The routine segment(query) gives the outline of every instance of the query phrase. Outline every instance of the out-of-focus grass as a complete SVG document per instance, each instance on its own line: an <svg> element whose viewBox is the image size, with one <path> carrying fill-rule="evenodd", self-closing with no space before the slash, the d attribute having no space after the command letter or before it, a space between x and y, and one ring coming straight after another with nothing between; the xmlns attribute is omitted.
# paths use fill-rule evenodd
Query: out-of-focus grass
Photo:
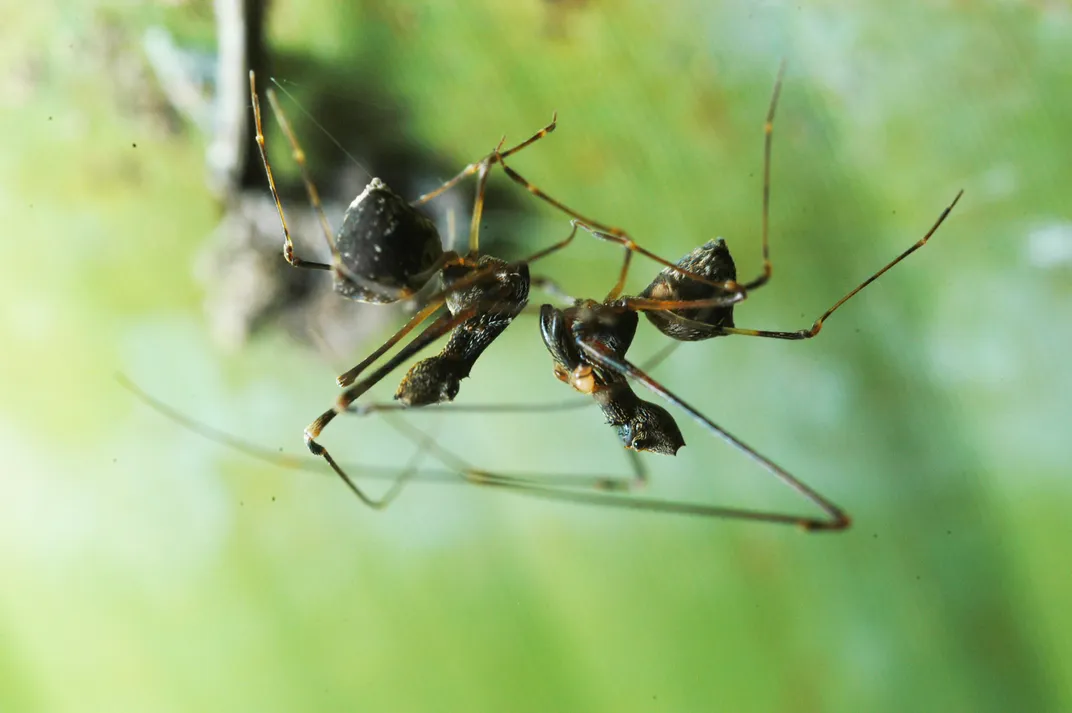
<svg viewBox="0 0 1072 713"><path fill-rule="evenodd" d="M850 286L918 238L961 186L967 195L934 242L832 318L820 339L801 344L742 339L684 346L657 374L712 416L851 510L857 526L841 537L808 537L792 531L573 508L458 487L415 485L385 514L362 511L335 481L266 470L183 431L138 405L110 379L119 368L177 407L269 446L298 451L300 429L333 399L332 365L270 334L239 355L223 356L208 342L189 265L218 210L203 187L202 139L162 124L138 57L138 35L147 22L169 22L193 38L210 20L200 4L174 10L106 3L25 6L5 30L0 166L8 251L0 302L4 331L2 454L0 707L6 710L118 709L605 710L1067 710L1072 704L1067 540L1069 381L1070 214L1065 196L1070 38L1068 11L990 7L885 10L694 4L474 3L462 12L444 3L276 3L270 21L279 77L321 92L325 75L363 88L398 114L397 137L461 165L486 151L502 132L519 139L560 111L560 130L512 164L526 176L587 213L625 226L646 245L672 258L716 234L727 237L744 275L757 270L762 122L779 57L791 58L775 135L772 235L776 279L738 310L741 326L802 327ZM626 469L613 435L592 411L552 417L413 417L481 467L559 472ZM686 424L687 447L675 460L652 458L654 493L768 507L799 505L737 455ZM462 401L530 401L562 396L532 322L518 322L464 383ZM615 277L617 251L589 240L540 267L578 294L599 296ZM342 423L327 433L332 446L364 460L401 464L411 447L378 424ZM511 225L492 219L521 255L564 234L566 221L535 203L528 218ZM650 354L661 342L645 327L636 353ZM289 75L287 67L328 67L320 76ZM654 271L638 261L633 288Z"/></svg>

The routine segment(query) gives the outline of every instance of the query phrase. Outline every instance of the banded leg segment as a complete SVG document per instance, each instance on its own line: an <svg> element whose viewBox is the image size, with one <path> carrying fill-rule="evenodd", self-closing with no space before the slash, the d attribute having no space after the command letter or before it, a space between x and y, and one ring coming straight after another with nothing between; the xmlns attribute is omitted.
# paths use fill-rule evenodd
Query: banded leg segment
<svg viewBox="0 0 1072 713"><path fill-rule="evenodd" d="M256 132L255 137L268 180L271 193L280 218L284 235L284 257L291 266L332 271L333 265L305 260L295 255L293 243L267 154L262 122L262 116L258 94L256 88L255 74L251 69L249 76ZM318 192L308 173L304 158L304 153L300 148L282 113L277 113L285 132L293 142L295 158L299 163L310 200L318 214L325 233L325 237L333 255L333 261L337 263L337 251L334 244L334 237L323 211ZM274 93L269 92L269 98L272 103L273 110L277 111Z"/></svg>
<svg viewBox="0 0 1072 713"><path fill-rule="evenodd" d="M346 387L353 383L360 374L415 328L425 321L444 304L444 299L441 298L430 302L414 315L408 322L383 344L354 367L337 377L337 382L340 387Z"/></svg>
<svg viewBox="0 0 1072 713"><path fill-rule="evenodd" d="M437 197L453 187L470 175L479 174L478 183L472 216L469 239L469 256L479 255L479 224L482 216L487 180L490 169L495 163L501 163L502 159L520 151L553 132L557 124L557 113L555 113L550 124L546 126L524 141L506 150L501 150L505 137L501 139L495 150L480 160L469 164L456 175L435 189L410 202L412 206L417 207Z"/></svg>
<svg viewBox="0 0 1072 713"><path fill-rule="evenodd" d="M773 266L770 258L769 241L769 226L772 146L774 120L786 69L786 62L784 58L779 67L764 126L764 146L761 231L762 254L763 266L761 275L745 284L745 290L750 291L762 286L768 282L772 274Z"/></svg>
<svg viewBox="0 0 1072 713"><path fill-rule="evenodd" d="M849 300L900 262L925 245L949 215L963 194L963 189L956 194L952 202L944 209L936 221L923 237L842 297L814 321L810 328L790 332L736 328L721 328L721 333L789 340L801 340L813 338L820 332L826 319Z"/></svg>

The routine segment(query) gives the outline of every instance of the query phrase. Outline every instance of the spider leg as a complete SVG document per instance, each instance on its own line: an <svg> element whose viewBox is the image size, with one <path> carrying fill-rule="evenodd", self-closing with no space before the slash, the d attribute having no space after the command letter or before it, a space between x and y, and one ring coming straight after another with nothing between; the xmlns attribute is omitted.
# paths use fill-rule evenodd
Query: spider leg
<svg viewBox="0 0 1072 713"><path fill-rule="evenodd" d="M345 387L351 385L361 373L419 325L425 321L444 304L445 300L442 295L440 298L430 301L419 311L401 328L391 337L358 364L346 372L337 377L337 382L340 387Z"/></svg>
<svg viewBox="0 0 1072 713"><path fill-rule="evenodd" d="M115 378L121 386L154 411L201 437L242 453L248 457L279 468L324 473L321 461L308 457L300 457L271 450L199 421L150 395L123 374L116 374ZM362 479L391 481L391 485L385 493L378 498L365 497L363 492L357 494L363 501L376 509L383 509L396 497L406 483L412 480L459 483L463 482L455 471L418 469L419 459L428 451L428 444L433 442L432 436L413 427L409 436L418 446L406 466L401 469L352 464L345 466L348 472L358 471Z"/></svg>
<svg viewBox="0 0 1072 713"><path fill-rule="evenodd" d="M255 137L267 175L271 193L281 221L284 235L284 256L288 263L296 267L324 270L332 270L334 265L308 261L294 255L294 247L278 191L267 155L259 97L256 88L255 75L252 69L249 74L250 85L256 132ZM295 159L298 161L310 200L320 219L327 243L332 251L333 262L337 263L337 252L332 231L323 210L318 191L308 172L303 152L285 117L274 98L274 93L269 92L269 99L285 132L293 147Z"/></svg>
<svg viewBox="0 0 1072 713"><path fill-rule="evenodd" d="M633 239L624 229L604 224L587 217L554 198L522 176L500 159L499 163L510 178L521 185L536 197L573 218L575 227L579 226L597 238L621 245L625 252L617 283L608 295L607 300L613 299L619 295L624 288L633 253L638 253L665 267L669 268L682 275L712 286L729 293L745 293L744 287L734 281L724 282L715 282L680 267L638 244Z"/></svg>
<svg viewBox="0 0 1072 713"><path fill-rule="evenodd" d="M786 61L783 59L779 67L764 126L763 188L761 231L763 268L761 275L743 285L747 292L759 288L768 282L772 274L773 265L770 258L769 243L769 230L771 167L772 144L774 120L786 69Z"/></svg>
<svg viewBox="0 0 1072 713"><path fill-rule="evenodd" d="M505 136L494 151L479 161L469 164L460 172L434 190L419 197L410 204L415 207L422 205L445 192L467 177L475 173L479 174L476 194L471 222L469 240L469 255L474 256L479 254L479 226L483 211L487 179L491 166L503 159L520 151L553 132L557 122L557 114L554 114L551 123L521 143L504 151L501 149Z"/></svg>
<svg viewBox="0 0 1072 713"><path fill-rule="evenodd" d="M441 195L469 176L477 172L484 163L494 160L497 155L500 159L518 152L551 133L555 130L557 123L557 112L552 118L552 122L548 125L523 142L507 150L494 152L486 156L479 161L469 164L456 175L432 191L424 194L410 203L414 206L419 206Z"/></svg>
<svg viewBox="0 0 1072 713"><path fill-rule="evenodd" d="M963 189L956 194L952 202L944 209L936 221L923 237L842 297L813 322L811 327L791 332L747 329L739 328L720 328L722 333L790 340L798 340L809 339L816 336L820 331L826 319L853 297L888 271L920 248L924 246L941 225L953 209L963 194Z"/></svg>
<svg viewBox="0 0 1072 713"><path fill-rule="evenodd" d="M823 510L828 516L824 519L779 513L733 508L718 508L715 517L769 522L783 524L793 524L809 531L846 529L851 521L848 515L836 505L818 492L708 418L639 368L624 358L616 356L600 345L576 339L577 347L585 353L586 358L606 369L611 369L641 384L668 402L678 407L709 432L719 437L749 457L764 469Z"/></svg>

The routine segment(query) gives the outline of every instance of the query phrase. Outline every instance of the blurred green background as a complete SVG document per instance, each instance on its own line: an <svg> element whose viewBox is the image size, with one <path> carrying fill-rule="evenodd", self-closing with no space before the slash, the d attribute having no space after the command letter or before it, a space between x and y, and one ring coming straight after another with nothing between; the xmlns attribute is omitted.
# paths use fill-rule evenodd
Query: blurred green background
<svg viewBox="0 0 1072 713"><path fill-rule="evenodd" d="M337 98L327 122L347 149L392 141L443 167L419 179L433 183L486 152L503 133L520 140L559 112L559 131L512 162L523 174L586 213L628 228L643 244L673 259L709 238L725 236L745 277L758 269L763 116L781 56L790 61L774 136L772 240L776 279L736 311L741 327L802 328L850 287L919 237L961 187L966 196L932 243L832 317L820 339L802 343L736 338L686 345L655 373L718 421L846 507L856 522L845 535L807 536L791 529L552 504L463 485L415 483L383 514L364 510L336 480L268 467L189 432L142 405L112 379L117 370L185 413L266 446L301 455L301 429L335 398L334 377L391 331L380 322L357 351L329 358L268 325L241 351L224 351L210 337L192 265L222 211L205 184L205 136L169 113L141 51L145 29L160 24L189 46L214 47L213 10L208 2L31 2L10 9L0 32L0 189L6 257L0 304L4 340L0 421L0 710L692 711L1072 710L1069 429L1072 418L1072 210L1071 205L1072 11L1065 2L912 3L913 8L849 8L846 3L554 1L274 3L267 22L272 69L315 115L324 96ZM541 472L628 472L618 441L594 409L555 414L410 417L480 468ZM808 507L730 448L683 423L688 446L674 459L649 456L653 495L805 512ZM521 320L490 350L463 386L460 404L566 399L532 320ZM497 174L486 237L518 256L564 235L565 219L515 191ZM617 250L587 239L540 267L578 295L601 296L616 277ZM414 448L375 419L339 421L324 441L352 460L401 466ZM291 103L296 128L324 162L346 160ZM646 323L632 353L643 359L664 343ZM638 260L630 289L641 289L656 267ZM278 171L295 174L272 128ZM366 116L389 117L369 136Z"/></svg>

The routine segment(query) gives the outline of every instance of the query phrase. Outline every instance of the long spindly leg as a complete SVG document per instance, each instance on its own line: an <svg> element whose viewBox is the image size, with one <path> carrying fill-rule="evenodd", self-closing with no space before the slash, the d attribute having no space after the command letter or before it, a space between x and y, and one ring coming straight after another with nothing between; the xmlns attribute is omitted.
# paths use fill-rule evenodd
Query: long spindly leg
<svg viewBox="0 0 1072 713"><path fill-rule="evenodd" d="M684 269L636 243L628 233L623 229L598 222L576 211L554 198L522 176L500 159L500 164L509 177L535 196L572 218L574 227L581 227L597 238L621 245L624 251L623 261L618 280L608 295L607 300L615 299L624 288L633 253L638 253L669 269L697 281L717 288L727 293L740 295L738 301L746 296L744 288L735 281L715 282L700 275Z"/></svg>
<svg viewBox="0 0 1072 713"><path fill-rule="evenodd" d="M557 113L552 117L552 123L525 141L503 152L501 147L505 141L505 135L500 141L493 152L484 158L477 166L478 178L471 218L468 246L468 255L474 257L480 254L479 240L480 226L483 214L487 183L490 170L493 164L502 162L504 158L521 150L547 135L554 129L557 119Z"/></svg>
<svg viewBox="0 0 1072 713"><path fill-rule="evenodd" d="M443 466L457 472L468 481L480 485L491 485L515 489L525 492L557 492L567 499L572 495L579 494L578 490L593 490L599 492L590 494L630 492L647 485L647 472L639 458L630 457L631 476L583 474L561 474L553 476L537 473L501 473L475 468L459 456L435 441L429 441L425 438L422 442L422 447ZM401 419L384 419L390 426L415 443L424 433Z"/></svg>
<svg viewBox="0 0 1072 713"><path fill-rule="evenodd" d="M535 133L535 134L519 144L504 151L492 152L478 161L469 164L456 175L432 191L426 193L411 202L412 206L416 207L424 204L449 190L466 178L478 172L482 165L491 163L503 157L507 157L520 151L553 132L557 124L557 113L553 115L551 123Z"/></svg>
<svg viewBox="0 0 1072 713"><path fill-rule="evenodd" d="M116 378L120 385L153 410L195 434L206 439L237 451L251 458L279 468L325 473L321 460L276 452L199 421L148 394L123 374L117 374ZM419 459L429 451L429 444L435 442L431 435L419 429L413 428L409 437L418 445L407 465L401 469L367 465L347 464L344 469L348 473L357 473L362 480L379 480L391 482L388 490L378 498L367 497L351 480L347 479L347 486L365 503L376 509L383 509L397 496L405 484L413 480L442 483L460 483L465 482L455 470L444 470L418 469Z"/></svg>
<svg viewBox="0 0 1072 713"><path fill-rule="evenodd" d="M579 225L596 238L621 245L625 253L618 280L605 299L611 301L618 298L624 289L632 254L638 253L683 276L704 284L714 287L723 293L724 297L711 298L719 304L729 304L741 301L747 297L746 288L735 280L721 282L711 280L703 276L683 268L638 245L628 236L618 235L597 229L581 221Z"/></svg>
<svg viewBox="0 0 1072 713"><path fill-rule="evenodd" d="M266 94L275 116L291 147L293 158L299 166L310 203L318 217L327 244L332 256L332 262L328 264L307 261L294 255L294 248L266 152L259 100L256 90L254 73L250 71L250 82L256 128L256 138L271 190L284 231L284 257L291 265L302 267L334 271L356 284L382 291L386 288L365 276L357 274L341 260L336 246L333 231L325 213L320 196L307 165L305 154L289 121L272 88L267 89ZM425 275L413 275L414 280L428 279L441 268L444 263L454 257L452 253L445 253L436 264L430 267ZM396 290L395 299L404 299L412 295L403 290Z"/></svg>
<svg viewBox="0 0 1072 713"><path fill-rule="evenodd" d="M776 474L819 505L830 517L824 521L795 515L642 497L631 493L647 484L647 474L639 455L631 451L632 478L598 475L549 477L540 474L500 473L475 468L436 442L429 445L430 454L446 467L457 471L474 484L499 488L531 497L574 504L662 514L668 514L720 519L733 519L792 525L811 531L846 529L851 523L846 514L820 495L716 426L720 435L729 436L731 443L743 448L752 457L777 469ZM392 425L402 432L411 427L400 422Z"/></svg>
<svg viewBox="0 0 1072 713"><path fill-rule="evenodd" d="M417 207L435 198L456 185L462 180L475 173L479 174L478 183L471 220L468 249L468 255L475 256L479 254L479 228L483 211L487 179L491 166L503 159L524 149L555 130L558 115L554 113L551 123L524 141L506 150L501 149L506 137L501 139L496 149L480 160L468 165L460 172L434 190L423 195L411 202L412 206Z"/></svg>
<svg viewBox="0 0 1072 713"><path fill-rule="evenodd" d="M304 436L306 445L314 455L322 457L331 467L364 502L368 500L361 491L323 445L317 443L316 439L326 427L338 414L346 412L350 405L400 365L414 356L433 342L478 313L481 307L474 307L462 311L456 314L444 313L389 360L374 371L366 378L350 387L339 396L332 408L325 412L306 428Z"/></svg>
<svg viewBox="0 0 1072 713"><path fill-rule="evenodd" d="M568 503L670 514L715 517L723 517L723 508L614 495L633 491L647 481L646 472L637 454L631 451L632 478L608 475L590 475L498 474L474 468L457 456L436 443L429 434L409 424L388 423L418 446L408 467L404 469L350 464L340 465L350 479L389 481L392 485L382 497L374 499L360 491L359 499L381 510L393 500L406 482L419 481L424 483L485 485L539 498ZM123 375L116 375L120 385L152 409L195 434L274 467L316 473L324 473L323 463L318 459L279 453L198 421L151 396ZM441 465L442 469L416 468L415 459L423 454L432 455Z"/></svg>
<svg viewBox="0 0 1072 713"><path fill-rule="evenodd" d="M429 297L430 301L446 299L448 294L466 289L484 279L500 268L493 265L482 269L475 270L464 277L454 281L450 285ZM565 248L574 240L577 230L577 223L571 225L571 232L563 239L526 257L519 262L529 265Z"/></svg>
<svg viewBox="0 0 1072 713"><path fill-rule="evenodd" d="M531 403L443 403L415 409L398 402L377 402L353 403L347 408L348 412L363 415L378 412L406 412L412 414L440 414L445 412L451 414L528 413L548 413L582 409L595 406L594 401L573 391L574 398L562 401ZM672 340L641 365L642 370L649 372L661 365L683 342Z"/></svg>
<svg viewBox="0 0 1072 713"><path fill-rule="evenodd" d="M417 446L408 464L402 468L348 464L338 466L346 473L347 485L362 502L378 510L386 508L397 496L407 482L465 485L480 482L525 490L522 484L547 488L589 488L615 492L628 490L645 481L646 475L641 465L634 465L632 479L606 475L570 475L546 476L538 474L496 475L474 469L453 453L438 445L430 434L409 424L388 423ZM120 385L147 406L168 419L198 436L241 453L250 458L278 468L322 474L326 472L323 462L319 459L277 452L197 420L150 395L124 375L117 373L116 378ZM378 498L370 498L353 482L357 479L390 482L388 490ZM439 469L418 468L418 459L430 454L442 465Z"/></svg>
<svg viewBox="0 0 1072 713"><path fill-rule="evenodd" d="M769 227L772 143L774 119L783 83L786 66L784 58L779 67L764 126L763 186L762 191L762 210L761 233L763 267L761 275L743 285L746 291L750 291L762 286L768 282L771 276L773 266L770 258L769 243Z"/></svg>
<svg viewBox="0 0 1072 713"><path fill-rule="evenodd" d="M375 510L383 510L394 501L401 492L405 485L415 477L421 460L435 443L434 438L429 434L418 432L420 436L414 439L417 446L408 462L393 481L387 491L378 499L369 498L349 474L350 467L344 468L336 464L329 456L325 457L353 494L366 505Z"/></svg>
<svg viewBox="0 0 1072 713"><path fill-rule="evenodd" d="M468 244L468 255L474 258L479 255L479 239L480 225L482 221L487 183L491 166L490 161L486 160L479 165L477 184L471 217ZM502 143L500 140L500 145L496 147L495 153L496 155Z"/></svg>
<svg viewBox="0 0 1072 713"><path fill-rule="evenodd" d="M692 300L668 300L637 297L627 297L619 298L615 303L635 311L669 311L704 308L721 307L729 307L745 299L747 293L742 292L738 293L726 293L707 298ZM678 316L683 322L692 321Z"/></svg>
<svg viewBox="0 0 1072 713"><path fill-rule="evenodd" d="M266 150L259 99L256 88L255 75L251 69L249 76L256 132L256 141L265 169L269 185L282 225L284 236L284 256L288 263L296 267L325 270L332 270L334 265L304 260L294 254L294 247L287 223ZM271 92L269 98L280 122L295 148L295 158L298 159L311 201L319 216L334 259L336 252L333 236L323 211L315 185L309 177L303 154L283 114L277 108Z"/></svg>
<svg viewBox="0 0 1072 713"><path fill-rule="evenodd" d="M740 294L742 299L747 292L763 285L769 280L772 272L772 265L769 254L769 217L773 123L785 74L786 63L783 59L779 68L764 125L763 192L761 236L762 240L763 272L760 276L742 285L733 281L719 284L700 277L678 267L639 245L621 228L600 223L584 216L550 196L503 163L503 168L508 175L534 195L577 220L595 237L620 244L626 250L617 282L605 298L609 301L617 298L624 290L633 252L639 253L666 267L674 269L681 274L718 287L728 293Z"/></svg>
<svg viewBox="0 0 1072 713"><path fill-rule="evenodd" d="M532 194L580 222L582 226L590 231L600 232L599 237L622 245L626 252L617 289L611 293L616 297L623 288L632 253L637 252L662 265L706 284L710 284L734 292L741 291L736 282L715 283L681 268L639 245L622 229L595 221L568 207L527 180L506 164L504 160L552 132L556 128L557 114L549 125L521 143L506 150L500 150L501 146L479 161L469 164L458 174L434 190L417 198L410 204L418 206L440 195L468 176L479 173L479 178L470 230L469 255L479 255L479 222L482 215L484 195L487 178L492 165L499 163L510 178L521 185Z"/></svg>
<svg viewBox="0 0 1072 713"><path fill-rule="evenodd" d="M614 497L610 493L630 491L645 479L644 472L634 469L634 477L627 479L606 475L568 476L547 476L534 473L505 475L475 469L442 447L437 447L431 436L408 423L399 431L419 445L412 460L427 452L442 463L442 469L416 468L414 460L404 469L349 464L340 465L351 479L388 481L392 484L381 498L359 497L364 502L371 501L376 509L382 509L393 500L406 482L416 481L441 484L477 484L496 487L540 498L579 504L687 515L720 516L720 509L700 505L673 503L630 497ZM195 434L274 467L307 472L324 473L323 463L318 459L279 453L198 421L149 395L123 375L116 375L120 384L149 407ZM586 488L595 492L577 491Z"/></svg>
<svg viewBox="0 0 1072 713"><path fill-rule="evenodd" d="M416 481L427 483L462 485L485 481L502 486L513 484L538 484L546 488L590 488L616 492L630 489L647 480L642 466L634 465L632 479L606 475L570 475L546 476L538 474L494 475L472 468L457 456L438 445L431 434L411 424L388 423L417 447L404 468L351 464L339 465L347 474L347 486L366 504L378 510L383 509L395 499L406 483ZM166 418L200 437L241 453L250 458L278 468L322 474L326 472L322 460L278 452L197 420L150 395L123 374L115 374L120 385L147 406ZM390 482L388 489L380 498L369 497L353 483L357 479ZM440 464L441 468L418 467L418 459L431 454Z"/></svg>
<svg viewBox="0 0 1072 713"><path fill-rule="evenodd" d="M772 274L772 265L769 254L769 217L773 123L784 77L786 65L784 59L779 68L764 125L763 191L761 232L762 240L763 271L760 276L744 284L733 281L718 283L697 276L663 259L638 245L621 229L603 225L583 218L537 189L514 172L512 178L523 181L530 191L580 220L585 228L595 237L620 244L626 251L617 281L606 297L608 301L618 298L624 289L633 252L641 254L666 267L670 267L680 274L720 288L731 299L727 302L715 297L702 304L695 303L676 307L662 307L650 306L645 309L683 309L710 306L725 306L744 299L748 292L766 284ZM512 172L507 168L508 176Z"/></svg>
<svg viewBox="0 0 1072 713"><path fill-rule="evenodd" d="M445 303L442 298L428 303L411 318L408 322L383 344L354 367L336 378L339 386L346 387L353 383L360 374L415 328L425 321Z"/></svg>
<svg viewBox="0 0 1072 713"><path fill-rule="evenodd" d="M809 339L816 336L820 331L826 319L830 317L836 310L865 288L907 257L927 243L953 209L963 194L963 189L956 194L951 204L944 209L936 221L923 237L853 289L836 302L812 323L810 328L803 329L791 332L745 329L741 328L722 328L721 332L725 334L733 334L791 340L798 340Z"/></svg>
<svg viewBox="0 0 1072 713"><path fill-rule="evenodd" d="M960 191L949 206L945 208L935 223L923 237L893 260L848 293L822 314L809 328L790 332L721 327L716 334L735 334L792 340L808 339L817 335L828 317L850 299L894 266L924 245L933 235L959 200L964 191ZM660 300L637 297L626 297L619 299L618 303L629 309L637 311L676 311L692 309L730 306L744 298L745 294L722 294L714 297L694 300ZM679 315L674 316L684 325L693 324L698 331L711 330L710 325L688 319Z"/></svg>
<svg viewBox="0 0 1072 713"><path fill-rule="evenodd" d="M851 522L849 516L835 504L803 482L715 423L626 359L617 357L599 346L578 339L576 343L590 361L605 368L614 370L640 383L670 403L681 409L712 434L716 435L749 457L764 469L823 510L828 515L825 519L787 514L730 508L721 509L719 517L786 524L793 524L810 531L847 529Z"/></svg>

